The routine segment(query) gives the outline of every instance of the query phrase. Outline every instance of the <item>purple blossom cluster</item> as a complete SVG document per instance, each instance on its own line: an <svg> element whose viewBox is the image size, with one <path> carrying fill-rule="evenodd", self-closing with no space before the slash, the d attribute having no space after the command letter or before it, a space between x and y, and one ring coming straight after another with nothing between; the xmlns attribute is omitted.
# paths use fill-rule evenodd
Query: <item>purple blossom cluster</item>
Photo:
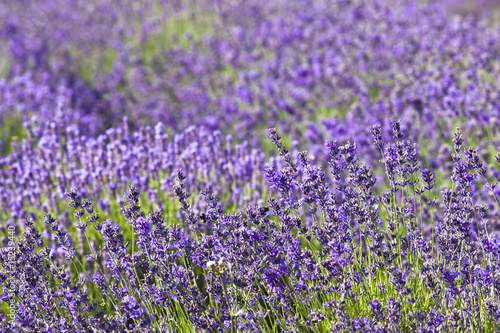
<svg viewBox="0 0 500 333"><path fill-rule="evenodd" d="M224 136L219 130L211 131L205 128L190 127L169 137L162 123L156 124L154 128L148 126L136 132L129 132L129 121L124 117L121 127L108 129L106 133L94 138L81 135L76 125L61 129L57 122L38 124L29 129L29 137L20 144L14 144L14 152L0 159L0 192L3 218L19 223L26 218L34 218L37 211L39 220L44 215L39 212L40 207L44 210L53 209L56 214L68 213L61 201L68 188L78 189L80 194L95 200L101 211L111 214L113 202L123 203L122 194L129 184L136 184L147 196L151 206L160 209L171 204L174 191L176 169L183 169L187 174L185 184L187 190L197 193L209 186L215 195L223 197L227 206L245 206L251 203L255 204L263 199L266 190L262 173L265 157L259 149L250 148L246 141L240 144L234 143L231 135Z"/></svg>

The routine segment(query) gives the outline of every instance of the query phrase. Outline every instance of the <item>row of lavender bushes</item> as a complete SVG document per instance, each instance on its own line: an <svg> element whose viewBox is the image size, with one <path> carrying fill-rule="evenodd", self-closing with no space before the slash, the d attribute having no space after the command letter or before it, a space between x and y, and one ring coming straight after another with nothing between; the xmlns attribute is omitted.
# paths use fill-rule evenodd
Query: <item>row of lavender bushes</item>
<svg viewBox="0 0 500 333"><path fill-rule="evenodd" d="M312 151L320 152L323 141L333 136L341 140L367 140L356 135L375 123L389 124L391 118L400 118L407 129L408 138L417 141L427 139L426 146L436 150L443 136L449 141L456 126L471 128L482 143L494 138L499 124L497 79L500 67L498 24L471 16L452 18L440 3L424 4L419 1L260 1L173 1L149 0L139 5L132 1L118 6L112 1L79 1L72 3L56 0L44 1L4 1L0 8L3 37L0 41L4 76L0 81L0 116L8 119L15 112L18 124L50 118L60 122L76 124L81 131L96 136L108 128L118 126L124 114L131 118L134 129L162 121L172 134L195 124L214 130L224 128L239 140L247 140L254 146L266 144L261 134L272 123L294 138L302 137ZM10 137L5 134L4 144L7 148ZM27 133L12 126L23 137Z"/></svg>

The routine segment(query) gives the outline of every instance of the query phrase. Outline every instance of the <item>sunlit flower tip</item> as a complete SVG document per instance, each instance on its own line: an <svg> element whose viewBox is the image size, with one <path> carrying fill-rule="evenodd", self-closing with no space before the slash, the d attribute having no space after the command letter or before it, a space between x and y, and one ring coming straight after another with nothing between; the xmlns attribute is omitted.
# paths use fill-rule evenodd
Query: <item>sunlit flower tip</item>
<svg viewBox="0 0 500 333"><path fill-rule="evenodd" d="M216 262L214 261L208 261L206 265L208 270L214 270L212 271L216 270L217 266Z"/></svg>
<svg viewBox="0 0 500 333"><path fill-rule="evenodd" d="M218 264L220 266L225 266L226 262L225 258L220 258Z"/></svg>
<svg viewBox="0 0 500 333"><path fill-rule="evenodd" d="M226 260L224 258L220 258L222 259L219 259L218 266L217 268L219 273L223 273L225 271L226 267Z"/></svg>

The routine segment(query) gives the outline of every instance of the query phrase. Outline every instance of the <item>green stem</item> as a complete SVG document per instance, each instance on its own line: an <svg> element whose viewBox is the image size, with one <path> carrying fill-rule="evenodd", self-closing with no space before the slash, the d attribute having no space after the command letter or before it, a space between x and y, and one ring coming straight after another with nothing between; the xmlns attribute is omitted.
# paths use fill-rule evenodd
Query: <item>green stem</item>
<svg viewBox="0 0 500 333"><path fill-rule="evenodd" d="M221 275L221 283L223 291L227 304L229 312L231 324L231 332L234 333L236 332L234 325L233 313L231 308L230 301L228 295L226 286L224 282L224 279Z"/></svg>

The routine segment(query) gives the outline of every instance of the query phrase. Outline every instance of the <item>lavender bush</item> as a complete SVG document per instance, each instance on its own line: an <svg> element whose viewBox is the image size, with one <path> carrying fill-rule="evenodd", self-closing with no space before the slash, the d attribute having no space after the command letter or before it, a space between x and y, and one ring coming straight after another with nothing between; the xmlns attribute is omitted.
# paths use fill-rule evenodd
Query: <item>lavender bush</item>
<svg viewBox="0 0 500 333"><path fill-rule="evenodd" d="M500 260L500 189L496 186L500 173L499 103L500 32L495 10L462 11L463 5L409 0L261 1L110 1L8 0L0 3L0 244L0 332L496 332L500 330Z"/></svg>

